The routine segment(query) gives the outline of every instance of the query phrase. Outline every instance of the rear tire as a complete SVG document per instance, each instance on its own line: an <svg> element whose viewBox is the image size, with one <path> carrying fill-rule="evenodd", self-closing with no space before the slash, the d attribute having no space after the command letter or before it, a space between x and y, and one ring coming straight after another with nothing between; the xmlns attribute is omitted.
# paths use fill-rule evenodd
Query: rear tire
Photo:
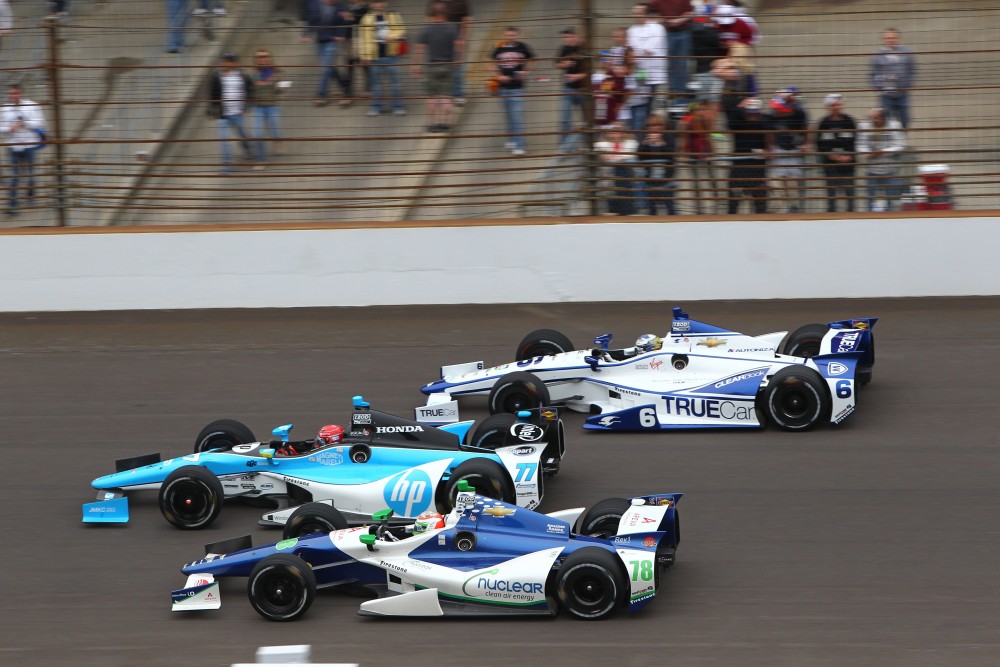
<svg viewBox="0 0 1000 667"><path fill-rule="evenodd" d="M818 324L807 324L797 329L786 338L781 348L783 354L799 357L811 358L819 354L821 342L829 329L828 325Z"/></svg>
<svg viewBox="0 0 1000 667"><path fill-rule="evenodd" d="M251 605L260 615L269 620L281 622L294 620L306 613L315 598L317 585L315 575L309 565L300 557L290 554L274 554L263 559L253 568L248 581L248 595Z"/></svg>
<svg viewBox="0 0 1000 667"><path fill-rule="evenodd" d="M510 429L517 421L516 415L508 413L498 413L486 418L478 425L469 441L468 445L477 448L493 450L504 445Z"/></svg>
<svg viewBox="0 0 1000 667"><path fill-rule="evenodd" d="M488 402L490 414L507 413L515 414L521 410L528 410L550 405L550 395L547 387L537 376L529 372L517 371L505 375L497 380L490 392Z"/></svg>
<svg viewBox="0 0 1000 667"><path fill-rule="evenodd" d="M539 329L528 334L517 347L515 356L517 361L522 361L540 356L550 356L560 353L572 351L576 349L570 339L561 332L550 329Z"/></svg>
<svg viewBox="0 0 1000 667"><path fill-rule="evenodd" d="M230 448L236 445L241 444L256 442L256 438L250 428L238 421L230 419L221 419L212 422L202 429L195 441L194 452L199 453L219 448Z"/></svg>
<svg viewBox="0 0 1000 667"><path fill-rule="evenodd" d="M444 487L443 496L440 503L443 507L445 513L451 511L455 505L458 491L457 486L459 482L464 480L474 488L476 494L515 504L516 497L512 482L506 472L495 462L487 460L473 459L460 464L451 475Z"/></svg>
<svg viewBox="0 0 1000 667"><path fill-rule="evenodd" d="M161 512L166 520L176 527L187 530L202 529L213 523L221 511L224 497L223 488L219 478L202 466L193 465L180 468L169 474L159 490L159 504Z"/></svg>
<svg viewBox="0 0 1000 667"><path fill-rule="evenodd" d="M786 431L803 431L811 429L823 421L829 419L831 403L827 388L818 373L804 366L793 366L782 369L772 377L764 391L764 408L769 420L779 428Z"/></svg>
<svg viewBox="0 0 1000 667"><path fill-rule="evenodd" d="M582 620L602 620L612 615L626 596L628 589L626 576L621 562L616 556L602 549L596 548L584 548L569 555L559 568L557 591L559 602L569 615Z"/></svg>
<svg viewBox="0 0 1000 667"><path fill-rule="evenodd" d="M578 520L576 533L587 536L605 538L609 538L618 534L618 528L621 518L630 509L631 503L625 498L609 498L596 503Z"/></svg>
<svg viewBox="0 0 1000 667"><path fill-rule="evenodd" d="M349 523L336 508L323 503L309 503L296 509L289 518L283 528L283 539L288 539L305 536L311 534L326 533L347 528Z"/></svg>

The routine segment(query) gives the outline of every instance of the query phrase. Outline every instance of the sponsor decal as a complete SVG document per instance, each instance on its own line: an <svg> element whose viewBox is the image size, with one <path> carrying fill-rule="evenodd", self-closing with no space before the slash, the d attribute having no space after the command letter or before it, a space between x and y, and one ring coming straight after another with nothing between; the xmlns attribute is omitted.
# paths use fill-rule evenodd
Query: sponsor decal
<svg viewBox="0 0 1000 667"><path fill-rule="evenodd" d="M849 405L840 411L833 419L834 423L838 424L851 414L855 409L853 405Z"/></svg>
<svg viewBox="0 0 1000 667"><path fill-rule="evenodd" d="M443 532L438 535L438 544L442 546L446 544L446 536Z"/></svg>
<svg viewBox="0 0 1000 667"><path fill-rule="evenodd" d="M605 416L598 420L598 424L605 427L610 427L621 422L619 416Z"/></svg>
<svg viewBox="0 0 1000 667"><path fill-rule="evenodd" d="M848 332L850 333L845 333L838 336L839 339L837 351L839 353L844 353L854 351L857 346L859 337L861 336L861 332Z"/></svg>
<svg viewBox="0 0 1000 667"><path fill-rule="evenodd" d="M259 484L259 489L263 491L264 490L270 490L274 488L274 484L270 483Z"/></svg>
<svg viewBox="0 0 1000 667"><path fill-rule="evenodd" d="M660 358L655 360L651 360L649 364L649 369L656 371L663 365L663 362Z"/></svg>
<svg viewBox="0 0 1000 667"><path fill-rule="evenodd" d="M458 410L456 406L448 407L417 407L418 418L425 419L442 419L457 418L458 414Z"/></svg>
<svg viewBox="0 0 1000 667"><path fill-rule="evenodd" d="M719 389L740 381L760 377L766 374L766 369L759 369L729 377L714 384L714 388Z"/></svg>
<svg viewBox="0 0 1000 667"><path fill-rule="evenodd" d="M416 569L425 571L429 571L432 569L431 565L417 560L408 560L403 562L403 566L413 569Z"/></svg>
<svg viewBox="0 0 1000 667"><path fill-rule="evenodd" d="M383 494L386 505L397 514L406 517L416 517L420 512L424 511L432 500L433 488L430 477L424 472L418 469L413 469L399 474L391 478L385 485Z"/></svg>
<svg viewBox="0 0 1000 667"><path fill-rule="evenodd" d="M510 432L513 436L520 440L528 442L533 442L539 440L542 436L544 432L541 428L533 424L517 423L511 427Z"/></svg>
<svg viewBox="0 0 1000 667"><path fill-rule="evenodd" d="M260 443L256 443L252 444L242 444L234 446L232 450L234 452L240 453L244 453L252 451L258 447Z"/></svg>
<svg viewBox="0 0 1000 667"><path fill-rule="evenodd" d="M257 488L254 484L244 483L240 484L240 488L244 490L253 490Z"/></svg>
<svg viewBox="0 0 1000 667"><path fill-rule="evenodd" d="M847 366L839 362L830 362L827 368L829 375L833 376L837 376L841 375L845 373L849 370Z"/></svg>
<svg viewBox="0 0 1000 667"><path fill-rule="evenodd" d="M97 507L92 507L88 508L88 513L117 513L117 507L103 507L99 506Z"/></svg>
<svg viewBox="0 0 1000 667"><path fill-rule="evenodd" d="M642 524L657 523L657 519L644 516L637 512L633 512L628 521L628 526L633 527L640 523L640 518Z"/></svg>
<svg viewBox="0 0 1000 667"><path fill-rule="evenodd" d="M182 459L188 461L197 462L200 458L200 453L195 453L195 454L183 456Z"/></svg>
<svg viewBox="0 0 1000 667"><path fill-rule="evenodd" d="M720 339L715 337L711 337L702 340L697 343L698 346L706 346L710 348L714 348L723 345L727 343L727 339Z"/></svg>
<svg viewBox="0 0 1000 667"><path fill-rule="evenodd" d="M406 567L392 563L387 562L381 559L379 565L384 568L389 569L403 573L405 573L408 571Z"/></svg>
<svg viewBox="0 0 1000 667"><path fill-rule="evenodd" d="M246 462L246 467L247 467L251 468L256 466L258 462L251 460Z"/></svg>
<svg viewBox="0 0 1000 667"><path fill-rule="evenodd" d="M625 545L631 543L631 537L614 537L613 543L617 545Z"/></svg>
<svg viewBox="0 0 1000 667"><path fill-rule="evenodd" d="M664 396L666 414L699 418L716 419L728 421L755 421L756 417L752 404L742 404L727 400Z"/></svg>
<svg viewBox="0 0 1000 667"><path fill-rule="evenodd" d="M556 411L547 409L540 412L540 418L550 421L555 420L558 416Z"/></svg>
<svg viewBox="0 0 1000 667"><path fill-rule="evenodd" d="M224 488L237 489L239 488L239 484L233 483L224 483L223 486Z"/></svg>
<svg viewBox="0 0 1000 667"><path fill-rule="evenodd" d="M334 466L342 464L344 461L344 457L339 450L332 450L328 451L324 451L309 457L309 461L326 466Z"/></svg>
<svg viewBox="0 0 1000 667"><path fill-rule="evenodd" d="M349 434L350 436L355 437L367 437L371 435L371 430L367 428L362 429L353 429Z"/></svg>
<svg viewBox="0 0 1000 667"><path fill-rule="evenodd" d="M641 394L638 392L631 390L616 387L612 390L620 393L625 395L639 397Z"/></svg>
<svg viewBox="0 0 1000 667"><path fill-rule="evenodd" d="M257 473L248 473L240 476L239 479L242 481L250 481L254 480L257 476Z"/></svg>
<svg viewBox="0 0 1000 667"><path fill-rule="evenodd" d="M674 320L672 324L672 329L679 332L686 331L690 331L691 326L689 321L679 320Z"/></svg>
<svg viewBox="0 0 1000 667"><path fill-rule="evenodd" d="M422 426L412 425L408 425L406 426L394 426L376 427L376 433L408 433L423 432L424 430Z"/></svg>
<svg viewBox="0 0 1000 667"><path fill-rule="evenodd" d="M306 481L293 477L283 476L283 481L296 485L304 487L309 487L310 483Z"/></svg>
<svg viewBox="0 0 1000 667"><path fill-rule="evenodd" d="M652 498L652 505L671 507L674 505L674 501L672 498L662 497L656 497Z"/></svg>
<svg viewBox="0 0 1000 667"><path fill-rule="evenodd" d="M372 424L372 415L369 413L356 413L352 415L352 424Z"/></svg>
<svg viewBox="0 0 1000 667"><path fill-rule="evenodd" d="M531 510L538 506L539 504L540 503L536 500L530 500L525 506L526 509Z"/></svg>
<svg viewBox="0 0 1000 667"><path fill-rule="evenodd" d="M279 551L290 549L294 547L298 543L298 538L292 538L287 540L283 540L279 542L275 545L275 549Z"/></svg>
<svg viewBox="0 0 1000 667"><path fill-rule="evenodd" d="M518 456L528 456L533 454L537 451L535 447L531 446L522 446L511 450L511 454Z"/></svg>
<svg viewBox="0 0 1000 667"><path fill-rule="evenodd" d="M556 534L565 534L567 526L559 524L546 524L546 532Z"/></svg>
<svg viewBox="0 0 1000 667"><path fill-rule="evenodd" d="M768 352L773 352L775 348L767 347L761 347L757 348L747 348L729 349L728 352L733 353L745 353Z"/></svg>
<svg viewBox="0 0 1000 667"><path fill-rule="evenodd" d="M864 321L852 321L852 328L859 329L868 329L868 323Z"/></svg>
<svg viewBox="0 0 1000 667"><path fill-rule="evenodd" d="M514 514L517 510L502 506L492 506L494 507L487 508L483 510L483 514L487 514L499 518Z"/></svg>
<svg viewBox="0 0 1000 667"><path fill-rule="evenodd" d="M210 583L208 580L204 579L200 579L195 582L194 581L193 587L202 586L206 585Z"/></svg>
<svg viewBox="0 0 1000 667"><path fill-rule="evenodd" d="M496 576L500 573L499 567L476 574L466 580L462 587L463 593L470 597L483 597L504 600L532 601L543 594L543 584L539 582L520 580L513 580Z"/></svg>
<svg viewBox="0 0 1000 667"><path fill-rule="evenodd" d="M643 546L649 548L653 548L656 544L656 539L650 536L643 539Z"/></svg>

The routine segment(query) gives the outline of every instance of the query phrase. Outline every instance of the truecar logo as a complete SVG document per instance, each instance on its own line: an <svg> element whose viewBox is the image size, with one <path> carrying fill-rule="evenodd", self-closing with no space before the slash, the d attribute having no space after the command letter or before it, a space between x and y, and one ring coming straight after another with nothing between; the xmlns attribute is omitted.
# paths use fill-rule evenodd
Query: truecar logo
<svg viewBox="0 0 1000 667"><path fill-rule="evenodd" d="M388 507L398 515L406 517L415 517L425 510L432 496L431 490L432 486L429 476L421 470L411 470L399 474L389 480L384 488L384 498Z"/></svg>

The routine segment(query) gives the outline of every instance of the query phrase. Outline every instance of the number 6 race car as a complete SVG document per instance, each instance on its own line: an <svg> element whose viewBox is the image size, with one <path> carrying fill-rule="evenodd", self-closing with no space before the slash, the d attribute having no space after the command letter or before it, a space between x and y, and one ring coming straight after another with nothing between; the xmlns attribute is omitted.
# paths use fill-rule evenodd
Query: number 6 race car
<svg viewBox="0 0 1000 667"><path fill-rule="evenodd" d="M576 350L568 338L558 331L544 329L530 333L516 349L516 362L485 369L482 361L442 367L441 378L420 388L428 397L427 407L417 408L417 414L446 414L457 420L459 396L487 395L491 414L544 405L561 405L573 410L591 413L583 428L599 430L634 430L717 427L763 427L768 420L784 431L804 431L824 422L839 423L855 410L857 390L871 380L875 349L872 329L878 318L862 318L802 326L790 334L779 332L753 337L690 319L680 308L674 307L671 332L663 337L644 334L632 348L608 349L611 333L596 337L594 349Z"/></svg>
<svg viewBox="0 0 1000 667"><path fill-rule="evenodd" d="M375 411L359 396L355 398L350 430L340 442L324 443L321 438L289 442L290 423L273 431L281 440L260 443L246 426L233 420L219 420L207 426L196 439L195 453L161 462L159 453L117 461L117 472L97 479L91 485L101 491L96 502L83 505L84 523L120 523L128 521L127 492L143 489L158 489L160 510L169 523L184 529L205 528L218 517L225 499L270 499L279 507L262 515L261 525L319 526L330 531L366 522L373 511L389 506L402 522L435 507L447 512L453 505L458 482L465 480L480 494L526 507L536 507L543 498L543 478L557 473L564 451L562 422L553 408L490 416L470 436L471 420L439 428ZM322 500L321 510L302 514L294 506Z"/></svg>
<svg viewBox="0 0 1000 667"><path fill-rule="evenodd" d="M419 520L411 526L390 527L391 509L377 513L371 526L304 535L254 549L248 536L206 546L207 556L180 569L188 577L185 587L172 593L173 611L219 609L221 602L218 577L248 577L248 597L255 610L270 621L290 621L306 613L319 588L331 587L376 598L362 603L358 614L374 616L426 616L555 615L561 606L570 616L589 621L607 618L623 605L632 613L652 601L661 584L661 570L673 563L680 535L676 505L682 494L674 493L601 501L584 514L583 507L545 515L477 495L462 483L453 511L432 525ZM578 533L570 532L575 520Z"/></svg>

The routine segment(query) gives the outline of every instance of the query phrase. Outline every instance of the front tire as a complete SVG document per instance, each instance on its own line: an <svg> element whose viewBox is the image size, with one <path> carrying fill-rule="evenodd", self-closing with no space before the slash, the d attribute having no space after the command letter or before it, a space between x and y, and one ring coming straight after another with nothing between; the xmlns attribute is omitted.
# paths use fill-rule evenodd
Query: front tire
<svg viewBox="0 0 1000 667"><path fill-rule="evenodd" d="M618 534L618 528L621 518L629 509L631 505L627 499L621 498L609 498L595 504L578 520L576 533L582 535L593 537L608 538Z"/></svg>
<svg viewBox="0 0 1000 667"><path fill-rule="evenodd" d="M202 529L211 524L221 512L224 496L223 488L219 478L202 466L186 466L171 472L159 489L159 504L161 512L166 520L176 527L187 530Z"/></svg>
<svg viewBox="0 0 1000 667"><path fill-rule="evenodd" d="M464 480L472 486L476 494L496 499L512 504L516 503L516 497L512 482L504 470L496 463L488 460L472 459L460 464L451 475L444 487L443 497L440 502L446 512L451 511L455 505L458 491L457 486L459 482Z"/></svg>
<svg viewBox="0 0 1000 667"><path fill-rule="evenodd" d="M256 439L251 429L239 421L228 419L221 419L212 422L201 430L196 439L194 453L200 453L220 448L231 449L234 445L256 442Z"/></svg>
<svg viewBox="0 0 1000 667"><path fill-rule="evenodd" d="M818 324L807 324L797 329L786 338L781 348L783 354L799 357L811 358L819 354L822 340L829 329L828 325Z"/></svg>
<svg viewBox="0 0 1000 667"><path fill-rule="evenodd" d="M336 508L323 503L308 503L296 509L289 518L283 528L283 539L302 537L311 534L326 533L347 528L349 523Z"/></svg>
<svg viewBox="0 0 1000 667"><path fill-rule="evenodd" d="M517 347L515 355L516 361L522 361L540 356L550 356L560 353L572 351L576 349L570 339L561 332L550 329L539 329L528 334Z"/></svg>
<svg viewBox="0 0 1000 667"><path fill-rule="evenodd" d="M317 585L315 575L309 565L300 557L289 554L274 554L263 559L253 568L248 581L248 595L251 605L260 615L269 620L281 622L294 620L306 613L315 598Z"/></svg>
<svg viewBox="0 0 1000 667"><path fill-rule="evenodd" d="M516 371L503 376L495 383L490 392L488 402L489 409L491 414L506 413L516 414L519 410L528 410L550 405L551 401L548 389L544 383L534 374L523 371Z"/></svg>
<svg viewBox="0 0 1000 667"><path fill-rule="evenodd" d="M781 429L787 431L803 431L811 429L830 416L831 402L827 388L818 374L813 370L803 366L783 368L770 379L764 393L764 407L769 420Z"/></svg>
<svg viewBox="0 0 1000 667"><path fill-rule="evenodd" d="M557 591L559 602L569 615L582 620L602 620L612 615L628 591L626 577L621 562L612 554L602 549L594 548L585 548L570 554L559 568Z"/></svg>
<svg viewBox="0 0 1000 667"><path fill-rule="evenodd" d="M515 415L508 413L498 413L486 418L478 425L469 441L468 445L476 448L493 450L504 445L508 433L517 420Z"/></svg>

